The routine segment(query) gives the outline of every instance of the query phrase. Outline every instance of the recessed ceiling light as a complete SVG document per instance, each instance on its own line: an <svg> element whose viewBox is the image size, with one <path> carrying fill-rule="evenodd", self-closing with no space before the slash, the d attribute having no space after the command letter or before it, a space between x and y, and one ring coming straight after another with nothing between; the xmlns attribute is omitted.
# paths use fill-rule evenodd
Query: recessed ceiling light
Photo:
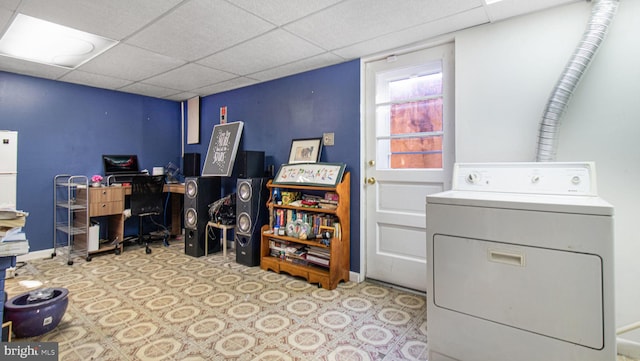
<svg viewBox="0 0 640 361"><path fill-rule="evenodd" d="M0 55L69 68L75 68L117 44L117 41L39 19L22 14L18 14L3 36L0 40Z"/></svg>

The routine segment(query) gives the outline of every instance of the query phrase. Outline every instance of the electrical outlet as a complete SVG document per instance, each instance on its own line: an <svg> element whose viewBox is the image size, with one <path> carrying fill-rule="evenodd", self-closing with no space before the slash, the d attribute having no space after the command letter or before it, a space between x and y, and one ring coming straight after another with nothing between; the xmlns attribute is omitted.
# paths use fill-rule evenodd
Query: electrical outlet
<svg viewBox="0 0 640 361"><path fill-rule="evenodd" d="M323 133L323 146L333 146L334 144L334 133L332 132L330 133Z"/></svg>
<svg viewBox="0 0 640 361"><path fill-rule="evenodd" d="M10 268L7 268L5 271L5 279L10 279L15 277L15 274L16 268L14 267Z"/></svg>

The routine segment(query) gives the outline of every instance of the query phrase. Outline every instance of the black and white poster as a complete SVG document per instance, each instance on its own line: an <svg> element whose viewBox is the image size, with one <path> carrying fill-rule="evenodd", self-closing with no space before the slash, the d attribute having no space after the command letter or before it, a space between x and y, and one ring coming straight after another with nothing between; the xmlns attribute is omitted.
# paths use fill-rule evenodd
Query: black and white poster
<svg viewBox="0 0 640 361"><path fill-rule="evenodd" d="M243 122L235 122L215 125L212 133L206 158L202 173L203 176L231 176L233 169L235 160L243 129Z"/></svg>

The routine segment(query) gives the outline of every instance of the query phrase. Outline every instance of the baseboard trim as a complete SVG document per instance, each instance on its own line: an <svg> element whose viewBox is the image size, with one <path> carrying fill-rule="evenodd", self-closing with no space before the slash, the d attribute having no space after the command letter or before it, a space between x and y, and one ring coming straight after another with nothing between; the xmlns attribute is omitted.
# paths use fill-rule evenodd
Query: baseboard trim
<svg viewBox="0 0 640 361"><path fill-rule="evenodd" d="M51 249L39 250L40 251L29 252L28 254L17 256L16 262L24 262L32 260L48 258L51 258L52 254L53 254L54 250L52 247Z"/></svg>
<svg viewBox="0 0 640 361"><path fill-rule="evenodd" d="M636 359L640 358L640 343L618 337L617 338L617 354Z"/></svg>
<svg viewBox="0 0 640 361"><path fill-rule="evenodd" d="M352 282L358 283L362 282L362 278L360 277L360 273L350 271L350 276L349 280Z"/></svg>

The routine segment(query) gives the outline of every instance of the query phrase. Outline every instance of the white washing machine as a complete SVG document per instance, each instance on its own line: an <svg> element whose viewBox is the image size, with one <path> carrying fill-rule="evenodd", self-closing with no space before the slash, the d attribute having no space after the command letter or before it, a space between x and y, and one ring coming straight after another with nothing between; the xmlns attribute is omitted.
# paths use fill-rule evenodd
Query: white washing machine
<svg viewBox="0 0 640 361"><path fill-rule="evenodd" d="M477 163L455 165L452 190L427 196L426 212L427 226L427 337L430 361L573 361L614 361L616 357L614 305L613 226L613 206L597 196L594 163Z"/></svg>

